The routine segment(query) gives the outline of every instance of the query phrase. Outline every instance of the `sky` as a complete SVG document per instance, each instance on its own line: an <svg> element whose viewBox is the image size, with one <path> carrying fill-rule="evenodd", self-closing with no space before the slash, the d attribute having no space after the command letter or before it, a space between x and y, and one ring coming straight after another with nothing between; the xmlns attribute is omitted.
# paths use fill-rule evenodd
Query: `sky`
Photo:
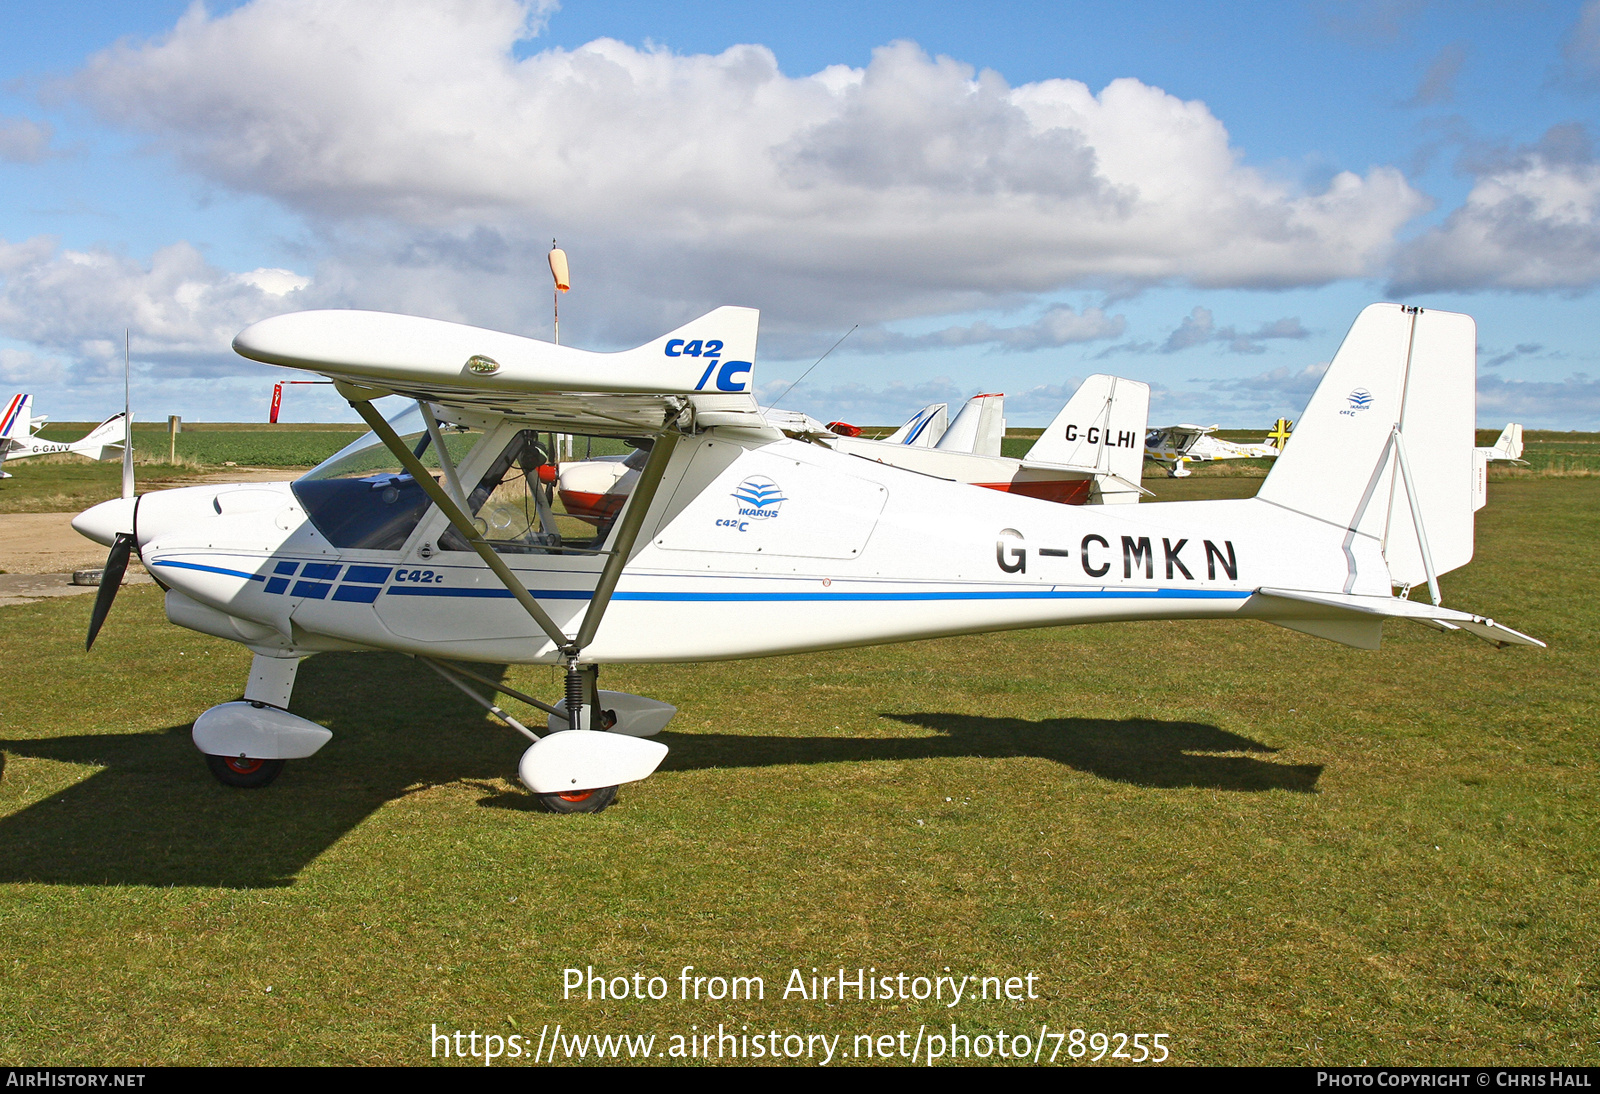
<svg viewBox="0 0 1600 1094"><path fill-rule="evenodd" d="M246 3L20 1L0 6L0 389L33 392L35 414L94 420L120 409L123 333L130 332L135 417L264 421L273 382L292 375L234 356L230 338L250 322L288 311L345 306L425 315L543 338L551 337L550 241L569 253L574 289L561 300L562 343L600 350L627 349L724 303L762 309L757 394L823 419L895 424L928 402L1005 391L1010 425L1044 425L1086 375L1106 371L1152 384L1151 421L1256 428L1299 412L1360 308L1380 299L1468 313L1478 321L1478 424L1600 430L1600 165L1594 156L1600 89L1600 2L1368 0L1252 3L811 2L807 5L613 0L252 0ZM355 420L327 387L286 393L284 420Z"/></svg>

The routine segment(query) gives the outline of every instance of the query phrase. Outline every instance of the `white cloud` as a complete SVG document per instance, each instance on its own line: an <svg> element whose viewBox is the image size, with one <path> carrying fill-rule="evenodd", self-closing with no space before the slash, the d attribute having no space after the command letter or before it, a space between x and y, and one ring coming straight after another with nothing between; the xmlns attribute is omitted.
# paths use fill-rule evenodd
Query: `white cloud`
<svg viewBox="0 0 1600 1094"><path fill-rule="evenodd" d="M1085 308L1081 313L1066 305L1053 305L1038 319L1030 323L1006 327L980 321L964 326L954 326L917 336L879 329L861 333L842 347L853 352L887 353L931 349L987 345L1007 351L1028 351L1117 337L1125 331L1126 322L1123 316L1107 316L1100 308Z"/></svg>
<svg viewBox="0 0 1600 1094"><path fill-rule="evenodd" d="M0 348L0 381L20 391L27 391L33 386L53 383L66 377L69 363L61 358L42 355L31 351L11 348Z"/></svg>
<svg viewBox="0 0 1600 1094"><path fill-rule="evenodd" d="M1498 376L1479 376L1477 394L1478 422L1486 426L1515 420L1532 428L1572 429L1577 428L1595 428L1600 422L1600 381L1578 372L1561 381L1504 380Z"/></svg>
<svg viewBox="0 0 1600 1094"><path fill-rule="evenodd" d="M0 161L19 163L33 163L43 159L48 154L53 132L52 126L20 117L0 115Z"/></svg>
<svg viewBox="0 0 1600 1094"><path fill-rule="evenodd" d="M1465 203L1441 225L1411 242L1398 255L1391 290L1399 294L1445 290L1499 289L1535 292L1554 290L1582 291L1600 281L1600 169L1591 156L1587 132L1580 124L1553 127L1538 144L1482 164Z"/></svg>
<svg viewBox="0 0 1600 1094"><path fill-rule="evenodd" d="M365 277L404 283L430 264L464 276L435 278L433 310L474 315L515 281L524 295L552 234L570 250L578 283L657 328L702 308L734 301L764 307L772 332L1018 305L1036 294L1073 286L1136 286L1178 280L1206 286L1275 287L1316 284L1381 271L1399 228L1427 205L1394 168L1337 174L1325 191L1308 194L1242 165L1223 125L1204 105L1125 78L1099 92L1065 78L1011 87L1001 78L900 42L880 49L863 70L836 66L806 78L784 76L768 48L746 44L713 56L682 56L608 40L515 56L545 11L510 0L434 0L375 5L359 0L259 0L213 17L196 5L162 41L120 45L94 58L75 81L77 92L106 118L145 131L199 175L242 192L265 194L306 215L336 250L379 229L385 243L345 265ZM474 239L508 255L501 271L482 270ZM642 320L615 338L645 335Z"/></svg>
<svg viewBox="0 0 1600 1094"><path fill-rule="evenodd" d="M1232 353L1255 354L1266 352L1260 342L1270 339L1304 339L1310 335L1297 317L1287 317L1261 324L1255 331L1241 334L1233 325L1217 328L1212 311L1197 305L1171 334L1161 348L1162 353L1173 353L1207 343L1224 343Z"/></svg>
<svg viewBox="0 0 1600 1094"><path fill-rule="evenodd" d="M248 364L231 353L231 338L247 324L270 315L307 306L300 295L308 280L285 270L259 270L237 275L210 265L192 245L180 243L158 250L147 264L107 251L62 251L47 237L37 237L15 244L0 238L0 328L14 338L72 356L92 369L120 369L123 329L130 330L134 355L166 362L173 371L238 372Z"/></svg>

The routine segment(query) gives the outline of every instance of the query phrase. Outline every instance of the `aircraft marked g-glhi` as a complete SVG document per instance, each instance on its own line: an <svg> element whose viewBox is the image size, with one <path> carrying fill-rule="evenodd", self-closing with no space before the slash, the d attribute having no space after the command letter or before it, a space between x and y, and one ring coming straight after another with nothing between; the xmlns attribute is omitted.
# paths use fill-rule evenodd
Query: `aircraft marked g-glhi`
<svg viewBox="0 0 1600 1094"><path fill-rule="evenodd" d="M234 347L249 359L325 374L375 431L293 483L186 487L102 504L78 516L73 526L113 548L90 630L92 642L132 549L164 584L171 621L244 644L255 653L243 701L216 706L196 719L193 738L221 780L257 786L326 743L330 731L288 712L298 659L318 651L388 649L413 654L532 739L518 774L546 808L564 812L603 808L619 784L650 776L667 750L648 738L672 716L671 706L598 688L601 664L732 659L1027 627L1153 619L1250 618L1372 650L1387 619L1408 619L1513 645L1542 644L1489 619L1441 606L1437 578L1471 559L1475 328L1470 317L1380 303L1363 310L1313 396L1290 445L1253 499L1077 507L952 482L786 437L761 416L751 391L758 313L722 307L638 349L607 355L425 318L350 311L305 312L267 319L241 332ZM582 526L539 505L540 431L628 438L643 455L638 480L618 515ZM565 666L565 701L548 705L462 667L471 661ZM473 680L542 708L548 733L535 733L471 686ZM391 425L371 402L389 394L415 400ZM1427 584L1427 602L1394 595Z"/></svg>

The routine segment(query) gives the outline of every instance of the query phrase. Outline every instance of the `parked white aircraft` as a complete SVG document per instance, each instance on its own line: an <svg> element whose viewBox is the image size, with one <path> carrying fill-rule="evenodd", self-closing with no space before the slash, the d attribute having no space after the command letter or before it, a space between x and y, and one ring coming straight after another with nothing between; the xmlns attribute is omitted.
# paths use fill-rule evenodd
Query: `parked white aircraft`
<svg viewBox="0 0 1600 1094"><path fill-rule="evenodd" d="M1005 427L1002 395L980 395L969 401L933 447L830 434L815 438L816 442L838 451L928 475L1066 504L1137 502L1144 491L1139 484L1144 456L1140 439L1147 423L1149 385L1100 373L1086 379L1022 459L1009 458L999 454Z"/></svg>
<svg viewBox="0 0 1600 1094"><path fill-rule="evenodd" d="M922 409L902 426L883 440L888 443L933 447L939 441L949 424L947 403L934 403ZM860 431L852 432L847 429L840 431L840 435L857 436ZM845 423L829 423L831 428Z"/></svg>
<svg viewBox="0 0 1600 1094"><path fill-rule="evenodd" d="M1187 463L1240 458L1277 458L1282 450L1274 439L1270 439L1260 444L1241 444L1213 436L1219 426L1178 425L1149 431L1145 440L1145 457L1167 468L1168 477L1188 477ZM1281 418L1274 431L1287 437L1287 424Z"/></svg>
<svg viewBox="0 0 1600 1094"><path fill-rule="evenodd" d="M1523 426L1517 423L1509 423L1500 434L1493 446L1477 448L1487 462L1504 461L1523 463L1521 459L1524 447L1523 434Z"/></svg>
<svg viewBox="0 0 1600 1094"><path fill-rule="evenodd" d="M1510 645L1542 644L1489 619L1441 606L1437 578L1471 559L1475 327L1468 316L1383 304L1363 311L1316 390L1291 447L1252 499L1075 509L938 478L787 438L762 417L750 392L757 312L724 307L636 350L606 355L429 319L362 312L301 312L257 322L234 341L247 358L326 374L374 431L294 483L195 486L103 503L79 515L73 526L112 548L88 636L93 643L132 550L165 585L169 620L246 645L255 655L243 700L210 708L195 721L192 738L222 782L250 787L272 781L286 760L310 757L332 734L288 711L299 658L319 651L381 649L410 652L534 741L518 765L522 781L552 811L602 809L621 784L650 776L667 749L645 738L667 723L672 707L597 687L601 664L735 659L1014 628L1166 618L1258 619L1368 650L1378 647L1385 619L1408 619ZM541 430L637 438L647 457L625 507L590 536L565 534L536 502ZM565 666L566 701L549 705L437 659ZM545 711L548 733L540 736L471 687L472 679ZM416 401L391 423L371 403L389 394ZM1426 582L1429 603L1393 595Z"/></svg>
<svg viewBox="0 0 1600 1094"><path fill-rule="evenodd" d="M123 422L125 415L121 413L112 416L77 441L57 442L41 440L36 436L43 428L48 416L31 417L31 394L18 394L11 397L0 414L0 468L8 460L15 460L50 454L71 453L93 460L105 460L120 456L126 431ZM10 478L11 474L0 470L0 478Z"/></svg>
<svg viewBox="0 0 1600 1094"><path fill-rule="evenodd" d="M1149 389L1144 383L1104 375L1089 376L1024 457L1017 459L1000 455L1005 426L1002 394L981 394L970 399L947 429L934 429L947 404L927 406L893 434L903 440L861 438L857 428L838 421L826 425L802 412L758 407L764 420L787 436L860 457L937 477L1066 504L1106 504L1136 502L1144 491L1139 484L1143 458L1140 442L1146 423ZM614 455L540 468L543 480L556 482L565 512L591 522L613 517L637 482L646 458L642 450L629 455ZM935 437L932 444L915 443L930 434Z"/></svg>
<svg viewBox="0 0 1600 1094"><path fill-rule="evenodd" d="M1521 459L1523 448L1523 427L1516 423L1509 423L1501 433L1493 446L1474 447L1473 480L1474 509L1481 509L1487 504L1487 464L1496 461L1506 461L1525 465L1526 461Z"/></svg>

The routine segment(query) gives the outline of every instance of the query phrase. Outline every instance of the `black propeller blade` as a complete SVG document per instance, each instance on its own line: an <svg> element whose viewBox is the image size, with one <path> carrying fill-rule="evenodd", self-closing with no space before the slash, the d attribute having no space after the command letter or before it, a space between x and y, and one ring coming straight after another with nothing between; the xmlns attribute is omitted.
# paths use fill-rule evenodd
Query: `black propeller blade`
<svg viewBox="0 0 1600 1094"><path fill-rule="evenodd" d="M107 616L122 582L134 544L134 536L130 533L117 533L107 558L98 590L91 618L85 650L92 649L93 644Z"/></svg>

